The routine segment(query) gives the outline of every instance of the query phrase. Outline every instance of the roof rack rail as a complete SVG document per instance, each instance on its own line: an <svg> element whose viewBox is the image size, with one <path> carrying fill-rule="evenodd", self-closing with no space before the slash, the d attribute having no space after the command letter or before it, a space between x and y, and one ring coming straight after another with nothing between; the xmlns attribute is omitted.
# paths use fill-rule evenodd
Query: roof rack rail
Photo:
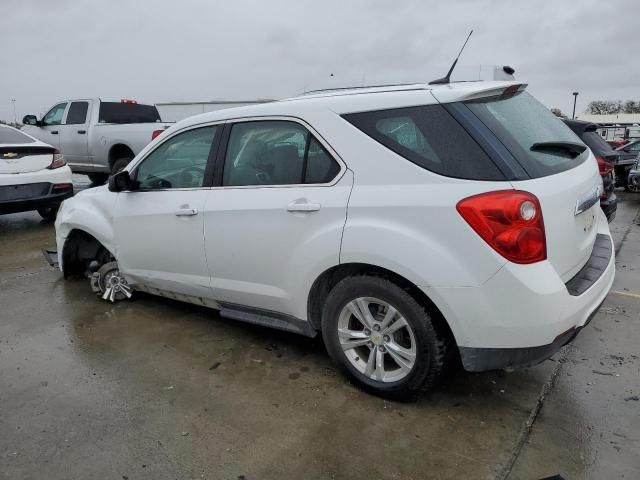
<svg viewBox="0 0 640 480"><path fill-rule="evenodd" d="M313 90L305 91L303 95L315 94L319 93L341 91L347 90L362 89L376 88L395 87L403 86L416 85L420 83L399 83L397 84L391 84L369 85L350 86L329 88Z"/></svg>

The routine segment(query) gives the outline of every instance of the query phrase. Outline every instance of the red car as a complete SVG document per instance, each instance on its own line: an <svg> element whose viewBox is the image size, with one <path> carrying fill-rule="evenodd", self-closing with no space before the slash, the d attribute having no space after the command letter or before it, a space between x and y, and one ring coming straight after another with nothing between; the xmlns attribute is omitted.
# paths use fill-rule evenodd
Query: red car
<svg viewBox="0 0 640 480"><path fill-rule="evenodd" d="M630 141L626 139L615 139L613 140L607 140L607 142L612 148L617 149L622 147L627 144Z"/></svg>

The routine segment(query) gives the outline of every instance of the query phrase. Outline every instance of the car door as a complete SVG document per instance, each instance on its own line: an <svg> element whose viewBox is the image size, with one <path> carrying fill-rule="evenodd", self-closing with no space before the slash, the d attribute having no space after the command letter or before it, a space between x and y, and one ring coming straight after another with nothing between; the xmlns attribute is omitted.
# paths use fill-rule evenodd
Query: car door
<svg viewBox="0 0 640 480"><path fill-rule="evenodd" d="M142 287L191 296L209 298L211 293L209 274L205 257L202 213L208 188L211 182L211 174L208 168L210 155L214 155L221 127L210 125L187 129L173 134L133 166L129 168L133 186L132 190L119 193L116 202L114 221L116 255L120 268L130 282Z"/></svg>
<svg viewBox="0 0 640 480"><path fill-rule="evenodd" d="M211 284L214 296L218 301L283 313L305 318L306 299L299 293L313 276L338 263L341 237L346 217L347 204L352 185L352 174L308 126L292 119L265 120L238 122L227 125L218 160L215 186L208 195L205 206L205 250L211 275Z"/></svg>
<svg viewBox="0 0 640 480"><path fill-rule="evenodd" d="M90 102L86 100L71 102L67 111L64 122L59 127L60 149L63 153L67 162L74 166L87 166L91 164L89 160L88 151L88 122Z"/></svg>
<svg viewBox="0 0 640 480"><path fill-rule="evenodd" d="M66 102L62 102L52 107L43 117L38 128L30 129L28 132L40 140L53 146L60 149L60 128L68 103Z"/></svg>

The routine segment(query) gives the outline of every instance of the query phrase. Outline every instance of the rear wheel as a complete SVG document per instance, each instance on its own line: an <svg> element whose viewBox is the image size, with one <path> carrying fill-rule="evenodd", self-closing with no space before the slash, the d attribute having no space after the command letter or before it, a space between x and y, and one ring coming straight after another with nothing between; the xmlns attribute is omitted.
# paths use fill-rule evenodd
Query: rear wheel
<svg viewBox="0 0 640 480"><path fill-rule="evenodd" d="M133 158L127 157L123 158L121 158L117 160L113 163L112 170L112 175L117 173L121 171L129 164L132 159Z"/></svg>
<svg viewBox="0 0 640 480"><path fill-rule="evenodd" d="M49 205L45 207L40 208L36 209L39 214L44 220L48 222L55 221L59 208L58 204L54 205Z"/></svg>
<svg viewBox="0 0 640 480"><path fill-rule="evenodd" d="M329 354L336 364L352 378L357 385L371 392L388 398L401 399L410 397L422 389L433 387L441 377L448 359L449 342L446 333L439 331L428 308L420 303L406 291L388 279L365 275L345 278L334 287L326 300L322 323L322 333Z"/></svg>
<svg viewBox="0 0 640 480"><path fill-rule="evenodd" d="M108 178L108 174L100 173L93 173L87 175L92 183L92 184L97 185L101 185L105 183Z"/></svg>

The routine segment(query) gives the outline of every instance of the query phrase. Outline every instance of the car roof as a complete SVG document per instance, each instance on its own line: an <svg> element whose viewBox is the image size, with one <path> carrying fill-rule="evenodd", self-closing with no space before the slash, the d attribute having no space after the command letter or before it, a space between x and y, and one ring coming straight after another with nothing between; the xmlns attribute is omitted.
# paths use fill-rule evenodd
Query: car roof
<svg viewBox="0 0 640 480"><path fill-rule="evenodd" d="M312 111L329 110L337 114L342 114L380 109L400 108L410 106L460 101L498 94L508 87L514 86L527 87L522 82L510 81L474 81L472 82L457 82L439 85L417 84L389 85L341 88L311 92L299 96L272 102L213 111L187 118L177 123L174 128L178 129L202 123L263 116L301 116Z"/></svg>

